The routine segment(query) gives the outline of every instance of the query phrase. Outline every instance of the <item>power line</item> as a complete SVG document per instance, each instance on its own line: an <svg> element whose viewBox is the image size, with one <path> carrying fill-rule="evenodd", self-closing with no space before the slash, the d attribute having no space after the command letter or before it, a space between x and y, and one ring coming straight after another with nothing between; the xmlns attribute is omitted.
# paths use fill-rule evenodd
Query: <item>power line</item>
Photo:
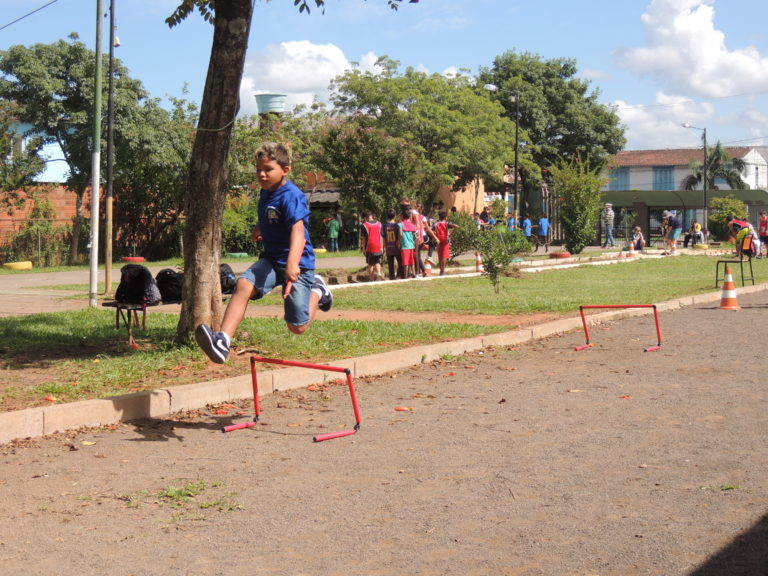
<svg viewBox="0 0 768 576"><path fill-rule="evenodd" d="M52 0L44 5L16 19L0 27L0 31L1 31L22 20L40 11L57 2L59 0Z"/></svg>

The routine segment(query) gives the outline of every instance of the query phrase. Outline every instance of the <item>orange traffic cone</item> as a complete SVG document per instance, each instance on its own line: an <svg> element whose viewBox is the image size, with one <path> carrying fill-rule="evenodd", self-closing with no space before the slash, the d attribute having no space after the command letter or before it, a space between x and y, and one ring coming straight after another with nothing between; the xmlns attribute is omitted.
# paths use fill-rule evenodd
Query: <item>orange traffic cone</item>
<svg viewBox="0 0 768 576"><path fill-rule="evenodd" d="M432 265L431 261L428 257L425 261L424 266L424 272L426 277L431 277L432 275Z"/></svg>
<svg viewBox="0 0 768 576"><path fill-rule="evenodd" d="M484 272L484 268L482 258L479 252L476 252L476 272Z"/></svg>
<svg viewBox="0 0 768 576"><path fill-rule="evenodd" d="M627 256L629 258L635 257L634 243L632 242L630 242L629 246L629 250Z"/></svg>
<svg viewBox="0 0 768 576"><path fill-rule="evenodd" d="M734 284L731 267L727 265L725 273L723 288L719 309L730 310L739 310L741 309L737 301L735 284Z"/></svg>
<svg viewBox="0 0 768 576"><path fill-rule="evenodd" d="M621 248L617 257L618 259L622 259L624 257L622 248Z"/></svg>

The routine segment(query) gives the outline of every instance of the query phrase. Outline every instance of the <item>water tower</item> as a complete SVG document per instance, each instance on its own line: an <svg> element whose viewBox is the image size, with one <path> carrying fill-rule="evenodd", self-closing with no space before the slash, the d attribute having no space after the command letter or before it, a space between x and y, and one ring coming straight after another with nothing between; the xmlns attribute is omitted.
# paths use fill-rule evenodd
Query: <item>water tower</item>
<svg viewBox="0 0 768 576"><path fill-rule="evenodd" d="M270 113L275 113L279 114L285 112L285 105L287 96L285 94L267 93L255 94L258 114L263 115Z"/></svg>

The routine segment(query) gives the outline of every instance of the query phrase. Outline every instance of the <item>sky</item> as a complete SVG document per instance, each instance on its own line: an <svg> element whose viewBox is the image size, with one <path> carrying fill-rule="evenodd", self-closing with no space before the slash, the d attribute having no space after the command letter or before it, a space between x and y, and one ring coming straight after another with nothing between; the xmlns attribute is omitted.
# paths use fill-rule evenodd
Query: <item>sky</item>
<svg viewBox="0 0 768 576"><path fill-rule="evenodd" d="M368 71L381 55L399 61L402 68L410 67L427 73L476 75L481 68L492 67L494 58L508 50L539 55L542 59L569 58L575 60L579 77L590 80L590 89L599 92L599 101L615 108L625 129L628 150L701 147L702 130L686 129L684 123L707 131L708 142L734 146L768 145L768 2L753 0L591 0L579 3L562 0L423 0L414 5L404 1L397 12L390 9L385 0L326 0L325 12L314 7L310 14L299 13L292 0L256 0L241 94L241 114L256 114L255 93L285 93L288 106L328 99L330 80L354 65ZM163 22L181 0L115 0L116 33L121 43L114 53L154 98L182 97L200 103L210 54L213 28L196 13L172 29ZM17 44L51 43L75 33L90 49L95 49L97 2L93 0L0 0L0 51ZM62 162L51 162L45 179L59 179ZM109 17L103 17L104 53L108 52ZM109 0L103 0L103 14L108 15Z"/></svg>

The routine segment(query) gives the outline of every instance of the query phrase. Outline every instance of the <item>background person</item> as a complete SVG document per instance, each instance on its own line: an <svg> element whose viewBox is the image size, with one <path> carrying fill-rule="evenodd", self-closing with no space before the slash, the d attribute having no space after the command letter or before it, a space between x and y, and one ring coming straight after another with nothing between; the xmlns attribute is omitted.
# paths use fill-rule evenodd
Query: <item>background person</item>
<svg viewBox="0 0 768 576"><path fill-rule="evenodd" d="M611 203L605 203L604 207L601 213L601 221L606 240L602 244L602 248L611 247L615 247L615 242L613 234L613 230L615 217L615 212L613 211Z"/></svg>
<svg viewBox="0 0 768 576"><path fill-rule="evenodd" d="M634 247L634 250L639 251L643 250L646 244L642 230L640 226L635 226L633 230L632 240L631 241Z"/></svg>
<svg viewBox="0 0 768 576"><path fill-rule="evenodd" d="M688 247L689 242L692 243L692 246L699 243L703 243L703 239L702 228L698 221L694 219L691 223L689 230L685 235L684 240L684 248Z"/></svg>
<svg viewBox="0 0 768 576"><path fill-rule="evenodd" d="M679 218L671 213L670 211L664 211L662 214L663 221L665 224L665 236L664 234L666 249L662 255L677 255L676 245L682 231L682 224Z"/></svg>
<svg viewBox="0 0 768 576"><path fill-rule="evenodd" d="M369 281L373 281L383 279L381 268L381 263L383 251L382 246L382 227L376 216L373 212L367 210L363 212L364 221L361 230L361 242L365 256L368 272Z"/></svg>

